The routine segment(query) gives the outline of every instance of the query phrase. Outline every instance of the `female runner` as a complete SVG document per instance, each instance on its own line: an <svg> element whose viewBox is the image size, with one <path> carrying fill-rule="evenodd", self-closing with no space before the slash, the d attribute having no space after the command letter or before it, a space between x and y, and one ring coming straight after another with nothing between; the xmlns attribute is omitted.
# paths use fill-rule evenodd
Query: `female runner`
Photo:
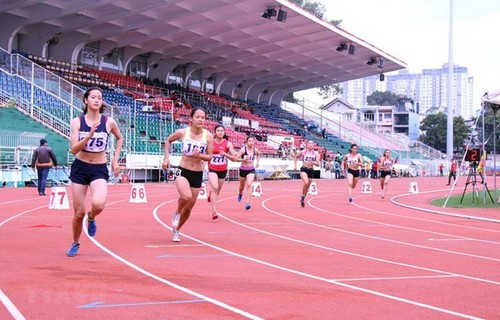
<svg viewBox="0 0 500 320"><path fill-rule="evenodd" d="M180 241L179 231L188 219L196 202L203 178L203 161L210 161L213 153L213 135L204 128L206 117L206 112L201 108L197 107L192 110L191 115L191 126L189 127L177 130L166 139L165 146L164 160L162 166L164 170L170 169L170 148L172 143L178 140L182 140L181 155L181 159L179 167L180 173L176 179L175 183L179 196L177 205L177 209L172 218L172 230L173 234L172 241L176 242Z"/></svg>
<svg viewBox="0 0 500 320"><path fill-rule="evenodd" d="M382 190L381 198L384 199L388 184L391 178L393 168L394 160L391 156L390 153L391 153L389 149L385 149L384 154L380 158L378 161L378 166L380 174L380 186Z"/></svg>
<svg viewBox="0 0 500 320"><path fill-rule="evenodd" d="M356 186L359 179L360 174L359 170L363 165L362 160L362 156L358 152L358 148L357 144L352 144L348 152L344 157L342 161L343 163L343 168L347 170L348 192L349 202L352 202L352 191Z"/></svg>
<svg viewBox="0 0 500 320"><path fill-rule="evenodd" d="M212 217L214 220L218 218L217 207L217 199L226 178L228 167L228 158L232 161L238 161L235 156L235 151L232 143L228 139L223 125L217 125L214 129L215 135L214 140L213 155L208 165L209 170L208 177L211 188L211 190L208 195L207 200L211 203Z"/></svg>
<svg viewBox="0 0 500 320"><path fill-rule="evenodd" d="M251 195L251 187L254 180L256 171L255 168L259 167L260 155L260 151L254 147L255 142L255 138L252 136L248 136L245 144L237 153L236 157L242 161L239 171L239 191L237 199L240 203L243 196L243 190L246 189L246 199L245 210L249 210L251 207L250 201ZM253 165L255 160L255 166Z"/></svg>
<svg viewBox="0 0 500 320"><path fill-rule="evenodd" d="M123 139L116 121L108 116L102 115L104 109L101 88L91 87L84 92L83 100L84 104L83 115L76 117L71 121L70 138L70 150L76 157L71 166L70 179L72 183L72 187L74 214L72 224L73 242L67 253L68 257L76 256L80 246L79 241L82 229L82 225L85 214L85 199L87 191L90 187L91 195L91 209L87 215L87 230L89 236L95 236L97 229L95 219L104 209L107 196L107 182L109 178L109 171L107 165L106 151L109 143L109 133L113 134L116 140L116 146L111 166L116 178L119 174L119 158L123 143Z"/></svg>
<svg viewBox="0 0 500 320"><path fill-rule="evenodd" d="M305 198L308 192L310 186L313 180L314 174L314 166L320 166L320 156L318 152L313 149L314 143L311 139L307 144L306 148L298 153L297 158L301 158L303 163L300 169L300 176L303 182L302 193L300 200L301 207L305 207Z"/></svg>

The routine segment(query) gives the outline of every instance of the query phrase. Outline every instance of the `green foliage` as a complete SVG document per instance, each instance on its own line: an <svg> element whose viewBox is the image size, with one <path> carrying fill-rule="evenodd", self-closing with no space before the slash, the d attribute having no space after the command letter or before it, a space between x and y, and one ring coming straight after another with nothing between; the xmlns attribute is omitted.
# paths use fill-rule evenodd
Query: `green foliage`
<svg viewBox="0 0 500 320"><path fill-rule="evenodd" d="M341 27L342 19L338 20L332 19L334 20L330 20L330 23L338 27Z"/></svg>
<svg viewBox="0 0 500 320"><path fill-rule="evenodd" d="M422 142L436 149L444 152L446 151L447 137L447 114L440 112L440 113L428 115L421 123L420 128L423 132L419 139ZM453 140L454 150L463 151L464 148L470 133L469 129L465 123L464 119L461 117L454 117L453 122Z"/></svg>
<svg viewBox="0 0 500 320"><path fill-rule="evenodd" d="M380 91L374 91L371 95L367 96L367 105L391 106L392 106L396 105L397 101L402 98L406 98L405 96L401 95L397 95L389 91L382 92Z"/></svg>
<svg viewBox="0 0 500 320"><path fill-rule="evenodd" d="M326 9L325 5L323 3L315 1L310 1L306 0L303 6L302 7L306 10L312 13L317 17L319 18L323 18L324 13Z"/></svg>
<svg viewBox="0 0 500 320"><path fill-rule="evenodd" d="M289 0L293 3L301 7L305 10L313 14L317 17L321 19L323 19L324 14L326 10L326 6L325 5L322 1L306 0ZM332 20L329 22L333 24L333 25L340 26L342 20Z"/></svg>
<svg viewBox="0 0 500 320"><path fill-rule="evenodd" d="M332 98L341 95L343 92L342 88L337 84L330 84L332 85L328 85L320 86L318 89L318 95L320 95L324 100Z"/></svg>

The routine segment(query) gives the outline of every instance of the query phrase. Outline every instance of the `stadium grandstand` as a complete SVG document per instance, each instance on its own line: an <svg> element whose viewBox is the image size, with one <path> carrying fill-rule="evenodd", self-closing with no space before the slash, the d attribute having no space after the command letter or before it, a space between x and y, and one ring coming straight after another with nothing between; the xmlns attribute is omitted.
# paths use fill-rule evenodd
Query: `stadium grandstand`
<svg viewBox="0 0 500 320"><path fill-rule="evenodd" d="M367 159L376 159L384 148L390 148L399 159L419 165L429 159L440 158L439 154L424 146L410 148L408 140L383 136L326 115L318 110L281 102L288 93L388 72L405 68L405 63L354 35L319 18L286 0L245 0L223 1L218 0L70 1L45 0L41 1L18 0L0 3L0 148L1 182L14 186L32 184L36 175L29 166L33 151L42 137L48 139L59 160L62 170L53 170L51 180L56 182L67 181L67 169L73 158L69 150L69 120L81 113L83 93L88 86L100 86L103 90L108 113L116 119L125 137L124 149L120 161L123 165L123 172L137 180L158 181L163 179L161 168L163 141L176 129L187 125L191 108L201 106L208 111L207 129L212 130L217 123L226 124L228 136L238 150L250 133L257 138L257 146L266 157L261 162L267 177L289 178L293 172L293 160L279 148L299 148L307 140L313 139L325 159L346 153L351 143L358 143ZM320 130L328 127L325 137Z"/></svg>

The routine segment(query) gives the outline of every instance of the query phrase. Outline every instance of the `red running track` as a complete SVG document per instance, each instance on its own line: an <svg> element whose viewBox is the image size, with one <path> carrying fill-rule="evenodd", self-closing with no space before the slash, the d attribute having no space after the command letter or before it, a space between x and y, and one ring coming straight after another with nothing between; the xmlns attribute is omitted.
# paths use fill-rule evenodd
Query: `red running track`
<svg viewBox="0 0 500 320"><path fill-rule="evenodd" d="M500 209L460 209L436 208L429 205L429 199L448 195L445 178L400 178L391 180L385 199L381 199L377 180L360 180L371 182L374 193L361 194L361 183L356 189L353 204L347 203L347 180L316 180L320 194L306 197L306 208L299 207L300 181L262 181L263 197L252 197L252 210L244 211L244 204L236 201L237 183L225 183L219 202L220 219L212 221L207 200L198 200L190 219L181 230L181 243L171 243L170 218L175 209L177 193L173 184L146 184L147 203L129 203L130 185L111 185L106 210L97 218L98 232L94 239L83 234L78 256L69 259L65 254L71 242L72 210L48 210L48 197L39 197L33 188L0 189L0 261L2 269L0 276L0 319L347 319L500 319ZM406 195L411 181L418 182L419 194Z"/></svg>

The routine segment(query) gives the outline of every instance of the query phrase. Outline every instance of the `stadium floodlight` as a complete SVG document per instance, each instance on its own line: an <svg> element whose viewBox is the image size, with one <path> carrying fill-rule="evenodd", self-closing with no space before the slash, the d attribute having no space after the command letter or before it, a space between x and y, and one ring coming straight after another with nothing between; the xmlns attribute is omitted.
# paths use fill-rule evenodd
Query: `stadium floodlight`
<svg viewBox="0 0 500 320"><path fill-rule="evenodd" d="M271 20L271 17L273 17L277 15L277 12L275 8L273 7L268 7L264 12L261 17Z"/></svg>
<svg viewBox="0 0 500 320"><path fill-rule="evenodd" d="M377 58L372 57L367 63L369 65L373 65L377 63Z"/></svg>
<svg viewBox="0 0 500 320"><path fill-rule="evenodd" d="M345 43L340 43L336 49L337 51L342 52L348 49L348 45Z"/></svg>

